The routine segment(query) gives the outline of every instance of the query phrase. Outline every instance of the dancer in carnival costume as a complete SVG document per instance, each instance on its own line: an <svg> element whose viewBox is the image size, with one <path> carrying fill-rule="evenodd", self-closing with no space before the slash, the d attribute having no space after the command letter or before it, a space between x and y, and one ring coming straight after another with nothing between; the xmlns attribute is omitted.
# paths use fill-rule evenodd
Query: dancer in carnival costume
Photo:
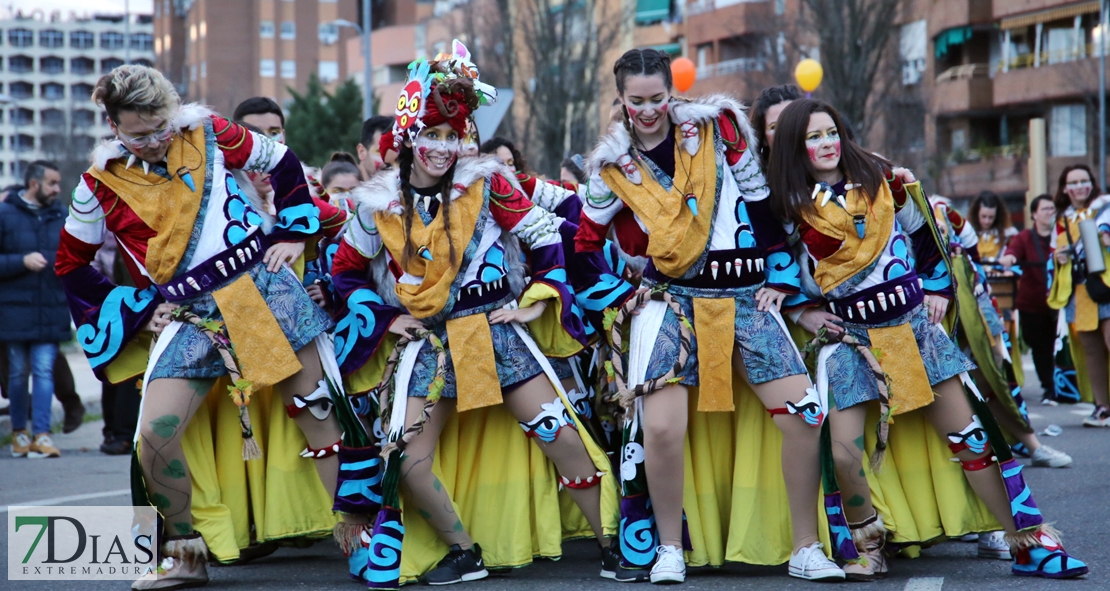
<svg viewBox="0 0 1110 591"><path fill-rule="evenodd" d="M879 444L870 464L877 470L884 456L891 416L920 408L960 462L967 480L1005 531L1013 554L1013 574L1062 578L1086 574L1088 567L1065 552L1055 530L1046 525L994 421L966 372L974 367L938 325L945 316L953 288L949 266L930 221L928 206L911 195L887 162L840 136L840 117L830 105L807 99L794 101L780 114L770 164L774 212L797 226L813 275L804 282L843 320L842 330L818 333L823 342L817 366L817 387L836 403L829 413L838 476L861 473L867 401L880 400ZM886 530L871 502L869 486L842 477L843 494L860 498L844 507L863 560L851 562L845 569L858 578L873 578L886 572L883 548Z"/></svg>
<svg viewBox="0 0 1110 591"><path fill-rule="evenodd" d="M1013 227L1005 202L994 193L989 191L982 191L972 202L968 210L968 221L978 237L978 254L984 264L995 265L1003 252L1010 239L1017 234L1017 230Z"/></svg>
<svg viewBox="0 0 1110 591"><path fill-rule="evenodd" d="M622 552L630 567L650 568L653 583L683 582L686 570L684 546L693 565L720 564L727 560L779 565L789 556L789 574L806 579L843 579L844 572L824 556L818 534L819 430L821 419L802 360L777 310L786 293L797 292L798 267L787 247L782 227L770 213L767 187L757 158L757 142L741 105L725 95L690 101L672 98L669 56L651 49L627 51L613 66L624 120L613 125L589 160L590 178L576 245L580 303L589 312L605 314L604 326L613 325L613 307L643 306L631 316L628 389L620 396L626 412L622 465ZM651 257L639 293L611 269L605 258L605 239L612 227L624 252ZM776 456L778 435L771 422L782 432L781 460ZM737 443L721 455L721 440ZM732 491L732 498L714 498L721 491Z"/></svg>
<svg viewBox="0 0 1110 591"><path fill-rule="evenodd" d="M1086 369L1086 375L1096 408L1082 423L1088 427L1110 427L1110 387L1107 382L1110 368L1110 275L1110 196L1100 194L1090 169L1085 165L1073 165L1065 168L1060 177L1054 201L1060 214L1057 223L1055 260L1049 267L1050 288L1048 302L1051 308L1065 311L1064 320L1074 327L1078 347L1071 348L1077 371L1081 371L1081 360ZM1080 230L1081 224L1093 226L1088 230L1097 233L1093 240L1085 240ZM1107 270L1099 272L1089 271L1100 267ZM1096 248L1100 251L1098 256L1091 251ZM1104 263L1098 266L1099 255ZM1083 390L1082 377L1078 382Z"/></svg>
<svg viewBox="0 0 1110 591"><path fill-rule="evenodd" d="M477 81L477 70L456 56L444 61L414 61L400 99L390 142L398 154L397 167L380 173L353 193L358 213L347 230L332 269L333 282L348 308L335 333L338 358L353 392L378 394L386 459L381 509L367 545L368 568L361 574L373 588L390 587L418 576L435 585L485 578L488 566L513 567L529 563L534 555L558 557L563 534L592 533L603 547L603 575L612 575L620 558L608 543L616 528L616 490L606 457L582 427L544 354L573 355L584 347L584 326L572 312L573 296L567 284L557 218L526 199L508 168L491 156L457 159L469 116L493 91ZM523 243L531 250L532 280L525 284L519 249ZM582 512L579 516L557 497L560 483ZM405 489L405 519L402 527L397 485Z"/></svg>
<svg viewBox="0 0 1110 591"><path fill-rule="evenodd" d="M935 196L931 198L939 230L947 235L959 313L958 341L965 353L979 366L971 374L1001 427L1015 440L1014 451L1025 457L1031 457L1035 466L1061 468L1072 464L1071 457L1040 442L1031 424L1021 389L1023 375L1018 373L1011 355L1019 353L1012 345L1010 336L992 297L982 259L978 250L982 233L975 230L967 220L951 207L947 199Z"/></svg>
<svg viewBox="0 0 1110 591"><path fill-rule="evenodd" d="M267 137L255 135L197 105L181 106L172 85L153 67L121 66L99 80L92 99L104 108L116 139L97 148L93 165L79 182L58 252L57 271L67 292L80 343L99 378L118 381L143 372L143 397L137 439L136 504L154 504L165 527L158 572L136 581L135 589L163 589L207 583L205 541L194 527L190 466L182 451L182 436L216 378L230 374L234 381L229 388L237 410L244 460L262 455L251 430L248 406L253 390L275 386L286 405L312 408L294 419L314 453L317 482L293 479L282 481L299 487L284 491L284 509L311 521L318 516L319 481L326 490L323 509L333 525L328 500L336 482L337 464L332 451L340 439L340 428L330 411L337 372L327 377L321 366L335 366L333 353L322 335L331 323L326 314L313 304L288 266L302 253L304 239L319 229L318 213L309 196L299 161L287 149ZM231 171L264 171L275 179L278 220L269 236L262 233L262 218L238 189L246 177ZM114 234L137 287L117 287L88 265L109 231ZM267 461L279 471L312 470L312 461L296 457L274 457L271 449ZM158 335L151 351L151 334Z"/></svg>

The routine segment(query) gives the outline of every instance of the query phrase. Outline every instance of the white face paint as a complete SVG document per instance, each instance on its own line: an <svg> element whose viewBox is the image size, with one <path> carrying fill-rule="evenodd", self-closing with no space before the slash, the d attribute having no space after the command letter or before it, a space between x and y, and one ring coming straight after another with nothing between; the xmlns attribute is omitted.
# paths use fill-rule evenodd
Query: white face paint
<svg viewBox="0 0 1110 591"><path fill-rule="evenodd" d="M430 178L437 179L445 175L458 156L461 147L459 134L451 128L448 124L444 123L433 127L426 128L413 140L412 145L415 157L415 165Z"/></svg>

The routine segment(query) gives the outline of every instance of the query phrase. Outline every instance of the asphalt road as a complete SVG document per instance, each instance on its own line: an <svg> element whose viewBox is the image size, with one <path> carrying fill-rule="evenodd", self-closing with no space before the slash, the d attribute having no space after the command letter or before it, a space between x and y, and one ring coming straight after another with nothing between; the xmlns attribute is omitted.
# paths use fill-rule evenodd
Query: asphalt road
<svg viewBox="0 0 1110 591"><path fill-rule="evenodd" d="M1084 429L1080 421L1091 410L1089 405L1050 407L1031 405L1035 425L1042 430L1050 423L1063 427L1060 437L1041 437L1046 443L1071 454L1076 459L1071 469L1030 469L1024 472L1042 509L1066 535L1065 543L1069 551L1089 564L1093 573L1079 581L1052 581L1011 577L1007 562L977 559L975 544L948 542L925 550L919 560L894 559L889 579L865 585L869 590L926 591L1101 590L1110 588L1110 504L1107 500L1110 481L1110 429ZM0 512L6 513L6 505L22 504L95 505L129 505L128 480L129 457L108 457L98 453L100 423L89 423L71 435L58 435L55 440L64 455L56 460L11 459L5 446L0 464ZM271 556L245 566L209 568L212 589L321 590L347 590L360 588L346 577L346 561L331 542L323 542L306 549L283 548ZM592 541L567 542L561 562L544 561L464 587L469 589L588 590L613 589L618 584L598 578L597 548ZM684 589L750 590L813 589L815 584L788 578L785 567L755 567L730 564L724 568L690 571ZM7 580L7 534L0 543L1 588L11 591L91 591L128 589L126 582L37 582ZM820 588L860 587L864 584L821 584ZM1034 388L1027 390L1027 400L1040 400Z"/></svg>

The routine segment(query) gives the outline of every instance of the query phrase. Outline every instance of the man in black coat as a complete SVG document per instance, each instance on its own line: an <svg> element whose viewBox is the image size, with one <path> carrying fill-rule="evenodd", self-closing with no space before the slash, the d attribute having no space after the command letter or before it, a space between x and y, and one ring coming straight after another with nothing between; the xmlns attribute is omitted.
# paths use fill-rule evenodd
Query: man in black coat
<svg viewBox="0 0 1110 591"><path fill-rule="evenodd" d="M50 438L50 415L54 389L53 370L60 342L70 339L69 312L64 293L54 272L54 260L66 214L56 201L60 190L60 175L56 165L45 161L37 161L28 165L24 178L26 189L0 204L0 341L6 346L9 363L7 389L11 404L11 419L13 432L12 455L18 457L57 457L61 455ZM31 432L27 430L27 404L31 407ZM28 376L33 376L33 387L28 391Z"/></svg>

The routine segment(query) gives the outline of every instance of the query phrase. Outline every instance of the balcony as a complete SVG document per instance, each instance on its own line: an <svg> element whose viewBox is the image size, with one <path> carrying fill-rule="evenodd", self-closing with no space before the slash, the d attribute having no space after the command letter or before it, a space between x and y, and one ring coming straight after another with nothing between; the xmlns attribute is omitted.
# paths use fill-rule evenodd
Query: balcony
<svg viewBox="0 0 1110 591"><path fill-rule="evenodd" d="M1000 0L993 3L993 19L1001 19L1021 15L1025 13L1031 13L1061 10L1075 10L1089 4L1094 6L1092 12L1098 12L1098 0L1091 0L1086 2L1078 3L1074 0Z"/></svg>
<svg viewBox="0 0 1110 591"><path fill-rule="evenodd" d="M1043 52L1040 66L1036 67L1036 57L1031 54L1026 54L1010 61L1008 71L995 72L993 100L996 107L1025 103L1047 101L1088 96L1097 92L1098 70L1098 59L1090 58L1051 63L1047 52Z"/></svg>
<svg viewBox="0 0 1110 591"><path fill-rule="evenodd" d="M1007 3L1008 0L997 2L990 0L935 0L928 14L928 34L930 39L935 38L938 33L953 28L992 22L992 4Z"/></svg>
<svg viewBox="0 0 1110 591"><path fill-rule="evenodd" d="M993 106L993 82L989 77L989 66L985 64L970 64L950 68L937 77L936 82L930 101L930 110L936 114L953 114L988 109Z"/></svg>
<svg viewBox="0 0 1110 591"><path fill-rule="evenodd" d="M984 190L989 190L999 194L1024 192L1028 189L1027 156L1017 156L997 155L989 158L982 158L977 161L952 164L945 167L938 181L938 193L950 197L966 197L973 196Z"/></svg>
<svg viewBox="0 0 1110 591"><path fill-rule="evenodd" d="M697 68L697 79L699 80L728 75L743 72L763 72L766 68L767 59L763 58L756 58L746 57L723 61L713 64L709 64Z"/></svg>
<svg viewBox="0 0 1110 591"><path fill-rule="evenodd" d="M781 28L776 26L776 20L783 18L774 16L773 2L741 2L718 8L712 1L703 0L699 6L700 13L688 11L685 26L687 44L692 47L717 40L752 33L764 33Z"/></svg>

